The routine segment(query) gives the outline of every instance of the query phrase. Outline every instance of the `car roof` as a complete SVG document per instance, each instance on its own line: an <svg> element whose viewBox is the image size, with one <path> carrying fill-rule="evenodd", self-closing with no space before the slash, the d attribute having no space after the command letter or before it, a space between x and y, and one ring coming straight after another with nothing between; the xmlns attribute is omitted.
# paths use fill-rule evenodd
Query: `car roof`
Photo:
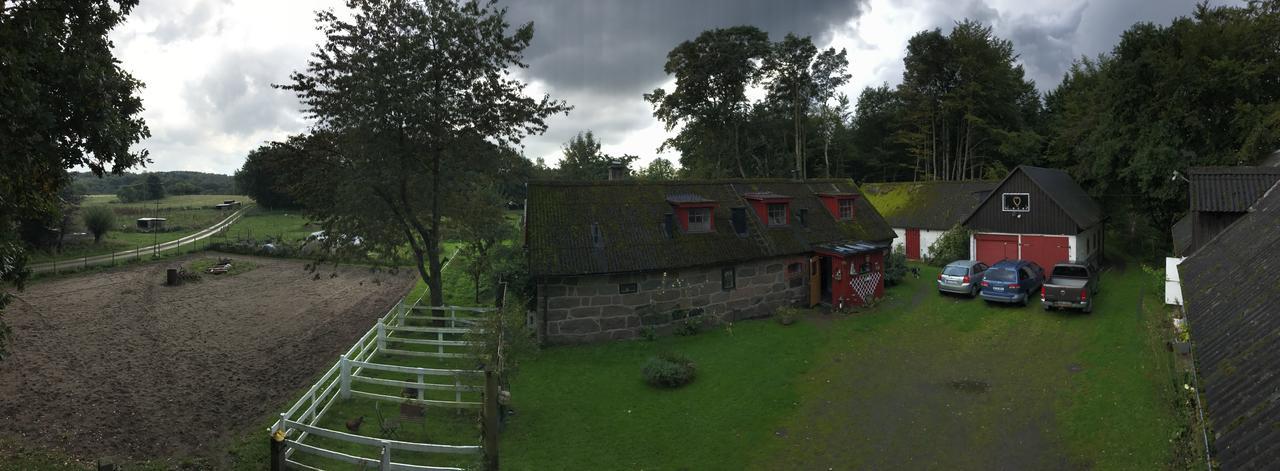
<svg viewBox="0 0 1280 471"><path fill-rule="evenodd" d="M970 267L982 263L976 260L958 260L947 264L947 266Z"/></svg>
<svg viewBox="0 0 1280 471"><path fill-rule="evenodd" d="M990 266L993 268L999 268L1016 269L1024 265L1029 265L1030 262L1023 260L1002 260Z"/></svg>

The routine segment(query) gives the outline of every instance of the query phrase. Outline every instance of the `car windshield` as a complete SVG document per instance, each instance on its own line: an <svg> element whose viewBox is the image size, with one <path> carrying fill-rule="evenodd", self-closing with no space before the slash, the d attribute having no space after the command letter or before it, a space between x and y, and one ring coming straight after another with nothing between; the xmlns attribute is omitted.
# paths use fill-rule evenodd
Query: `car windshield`
<svg viewBox="0 0 1280 471"><path fill-rule="evenodd" d="M943 274L947 275L956 276L963 276L968 274L968 269L964 266L948 266L944 268Z"/></svg>
<svg viewBox="0 0 1280 471"><path fill-rule="evenodd" d="M984 276L986 280L992 281L1013 282L1017 280L1016 270L1008 269L993 269L986 272Z"/></svg>
<svg viewBox="0 0 1280 471"><path fill-rule="evenodd" d="M1088 277L1088 272L1086 268L1078 266L1057 266L1053 268L1052 276L1057 277L1063 277L1086 278Z"/></svg>

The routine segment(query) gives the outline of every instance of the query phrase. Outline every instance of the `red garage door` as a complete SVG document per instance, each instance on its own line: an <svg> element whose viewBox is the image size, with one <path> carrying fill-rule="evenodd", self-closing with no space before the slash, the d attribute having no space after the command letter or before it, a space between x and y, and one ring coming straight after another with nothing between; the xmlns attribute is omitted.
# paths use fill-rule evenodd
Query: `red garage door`
<svg viewBox="0 0 1280 471"><path fill-rule="evenodd" d="M910 260L920 260L920 229L906 229L906 240L905 244L906 248L906 257Z"/></svg>
<svg viewBox="0 0 1280 471"><path fill-rule="evenodd" d="M1044 236L1022 235L1022 259L1036 262L1048 271L1055 264L1067 260L1069 256L1069 242L1067 237L1055 236Z"/></svg>
<svg viewBox="0 0 1280 471"><path fill-rule="evenodd" d="M1003 259L1018 259L1018 237L1010 235L978 234L975 235L976 243L976 259L986 264L991 265Z"/></svg>

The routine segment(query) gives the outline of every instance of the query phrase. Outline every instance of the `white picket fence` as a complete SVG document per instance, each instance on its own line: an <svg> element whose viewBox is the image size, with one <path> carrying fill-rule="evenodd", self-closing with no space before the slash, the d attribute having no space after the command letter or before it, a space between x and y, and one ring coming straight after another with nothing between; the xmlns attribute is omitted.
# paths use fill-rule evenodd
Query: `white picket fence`
<svg viewBox="0 0 1280 471"><path fill-rule="evenodd" d="M496 309L447 306L443 307L422 306L420 297L411 304L401 301L385 314L296 402L269 428L270 433L285 432L286 463L299 469L319 469L293 460L294 452L300 452L356 465L362 469L439 471L459 469L392 462L392 451L397 450L424 453L463 454L481 454L482 446L433 444L375 438L319 427L318 423L336 400L357 397L395 403L409 403L422 406L464 409L480 409L483 403L464 400L463 393L481 391L483 387L464 383L465 378L483 378L483 371L471 369L448 369L413 367L377 363L374 358L380 354L386 354L433 358L465 358L466 353L446 352L444 347L465 347L473 344L463 340L447 340L446 335L479 332L477 316L493 313ZM305 442L311 436L381 448L379 458L375 459L343 453ZM416 389L417 397L399 397L352 389L353 382ZM416 375L417 381L403 381L361 375L366 370ZM454 400L425 399L426 390L455 392ZM420 345L437 347L435 352L388 347L388 345ZM411 326L405 322L414 319L430 319L445 326ZM396 334L403 332L435 334L435 338L411 338ZM432 316L433 311L447 312L447 317Z"/></svg>

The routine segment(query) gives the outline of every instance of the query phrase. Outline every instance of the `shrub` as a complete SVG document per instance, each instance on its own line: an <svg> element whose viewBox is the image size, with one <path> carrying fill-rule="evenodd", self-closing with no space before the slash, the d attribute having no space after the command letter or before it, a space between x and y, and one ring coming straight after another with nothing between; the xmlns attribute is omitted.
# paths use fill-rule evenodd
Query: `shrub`
<svg viewBox="0 0 1280 471"><path fill-rule="evenodd" d="M104 206L92 206L85 210L83 218L86 229L93 234L95 243L99 243L101 239L115 224L115 216L112 210Z"/></svg>
<svg viewBox="0 0 1280 471"><path fill-rule="evenodd" d="M904 279L907 272L907 259L905 253L905 246L897 245L885 261L885 280L886 286L890 286L895 285Z"/></svg>
<svg viewBox="0 0 1280 471"><path fill-rule="evenodd" d="M676 388L692 382L696 376L696 366L693 361L682 355L668 352L664 352L655 357L651 357L645 364L642 370L644 381L652 386L666 388Z"/></svg>
<svg viewBox="0 0 1280 471"><path fill-rule="evenodd" d="M640 335L643 339L651 341L656 340L657 336L657 329L653 326L645 326L640 329Z"/></svg>
<svg viewBox="0 0 1280 471"><path fill-rule="evenodd" d="M687 317L680 321L676 322L673 330L676 335L683 336L690 336L695 335L699 332L702 322L700 318L692 317Z"/></svg>
<svg viewBox="0 0 1280 471"><path fill-rule="evenodd" d="M775 317L779 324L786 326L794 323L799 320L801 313L799 309L794 307L784 306L777 309L775 313Z"/></svg>
<svg viewBox="0 0 1280 471"><path fill-rule="evenodd" d="M929 247L929 256L925 259L930 265L941 266L956 260L970 260L969 248L970 240L970 231L958 224L946 231Z"/></svg>

